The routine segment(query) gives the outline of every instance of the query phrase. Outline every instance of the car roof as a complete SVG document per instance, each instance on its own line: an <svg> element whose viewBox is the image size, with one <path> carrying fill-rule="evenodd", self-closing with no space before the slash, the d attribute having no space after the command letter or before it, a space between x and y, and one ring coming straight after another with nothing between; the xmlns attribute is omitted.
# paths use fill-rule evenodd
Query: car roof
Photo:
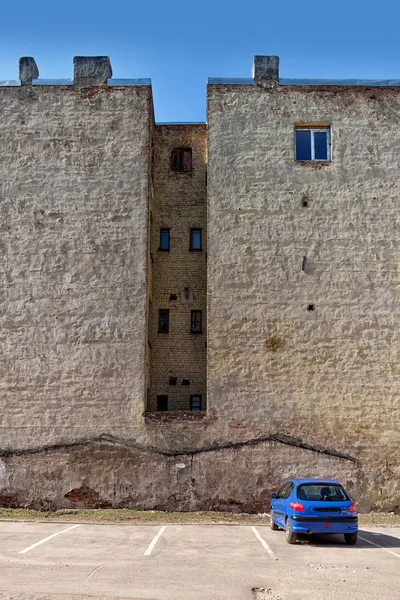
<svg viewBox="0 0 400 600"><path fill-rule="evenodd" d="M340 482L333 480L322 478L294 478L289 480L299 485L308 483L311 484L319 483L323 484L336 485L342 485Z"/></svg>

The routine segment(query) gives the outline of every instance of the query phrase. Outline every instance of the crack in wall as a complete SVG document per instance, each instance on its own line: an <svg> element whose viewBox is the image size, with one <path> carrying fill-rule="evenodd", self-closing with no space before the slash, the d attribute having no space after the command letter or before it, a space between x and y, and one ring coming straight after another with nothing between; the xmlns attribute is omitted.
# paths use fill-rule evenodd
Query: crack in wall
<svg viewBox="0 0 400 600"><path fill-rule="evenodd" d="M230 449L236 449L260 445L260 444L273 442L289 446L296 447L301 449L350 461L354 463L358 463L358 459L346 453L322 446L309 444L298 438L284 434L277 433L267 436L254 438L242 441L234 442L216 442L197 448L174 450L163 450L151 445L145 446L132 441L121 438L108 434L102 434L96 437L69 442L52 444L45 445L33 448L17 449L0 449L0 457L6 458L8 457L30 455L46 452L54 452L71 448L86 446L96 443L108 443L133 448L139 451L162 455L168 457L191 456L209 452L215 452Z"/></svg>

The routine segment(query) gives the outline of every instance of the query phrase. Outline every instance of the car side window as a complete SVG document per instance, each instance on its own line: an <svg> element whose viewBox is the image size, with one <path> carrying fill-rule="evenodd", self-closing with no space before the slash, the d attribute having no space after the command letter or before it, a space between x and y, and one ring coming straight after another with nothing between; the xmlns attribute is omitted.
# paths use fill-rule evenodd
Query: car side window
<svg viewBox="0 0 400 600"><path fill-rule="evenodd" d="M294 487L294 485L291 481L286 487L285 494L283 497L283 499L287 499L290 495Z"/></svg>
<svg viewBox="0 0 400 600"><path fill-rule="evenodd" d="M295 485L291 482L287 482L287 483L283 485L281 489L278 492L276 498L279 499L284 499L288 498L294 486Z"/></svg>

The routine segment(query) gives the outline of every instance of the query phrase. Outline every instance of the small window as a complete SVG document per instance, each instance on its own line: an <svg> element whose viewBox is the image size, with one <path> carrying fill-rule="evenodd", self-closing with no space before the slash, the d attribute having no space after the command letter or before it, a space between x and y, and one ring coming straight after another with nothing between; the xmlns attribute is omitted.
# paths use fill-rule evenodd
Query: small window
<svg viewBox="0 0 400 600"><path fill-rule="evenodd" d="M295 133L296 157L297 161L331 161L330 150L330 128L315 128L311 129L303 128L296 128Z"/></svg>
<svg viewBox="0 0 400 600"><path fill-rule="evenodd" d="M200 310L192 310L191 313L191 333L202 333L202 311Z"/></svg>
<svg viewBox="0 0 400 600"><path fill-rule="evenodd" d="M161 229L160 232L160 245L159 250L165 251L169 251L170 249L170 230L168 229Z"/></svg>
<svg viewBox="0 0 400 600"><path fill-rule="evenodd" d="M161 333L168 333L169 331L169 310L167 309L160 309L159 312L159 319L158 332Z"/></svg>
<svg viewBox="0 0 400 600"><path fill-rule="evenodd" d="M191 395L190 398L190 410L193 411L201 411L201 402L202 398L201 395Z"/></svg>
<svg viewBox="0 0 400 600"><path fill-rule="evenodd" d="M168 411L168 395L158 395L157 398L157 411Z"/></svg>
<svg viewBox="0 0 400 600"><path fill-rule="evenodd" d="M201 251L202 249L202 230L200 229L191 229L190 232L190 250L193 251Z"/></svg>
<svg viewBox="0 0 400 600"><path fill-rule="evenodd" d="M177 148L172 151L171 158L171 170L178 172L190 172L192 169L192 148Z"/></svg>

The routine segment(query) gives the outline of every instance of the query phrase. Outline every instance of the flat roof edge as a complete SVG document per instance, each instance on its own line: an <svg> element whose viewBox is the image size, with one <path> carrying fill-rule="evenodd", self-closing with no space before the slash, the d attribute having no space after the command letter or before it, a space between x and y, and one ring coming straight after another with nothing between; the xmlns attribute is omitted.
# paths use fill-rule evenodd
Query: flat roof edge
<svg viewBox="0 0 400 600"><path fill-rule="evenodd" d="M171 126L178 125L176 126L196 125L204 125L208 124L204 121L198 122L194 121L186 122L181 122L175 121L177 122L155 122L156 126Z"/></svg>
<svg viewBox="0 0 400 600"><path fill-rule="evenodd" d="M381 87L400 87L400 79L369 80L357 79L299 79L279 78L279 85L284 86L348 86ZM210 85L254 85L254 80L251 78L208 78L207 83Z"/></svg>
<svg viewBox="0 0 400 600"><path fill-rule="evenodd" d="M107 83L109 87L118 86L125 87L134 86L151 86L151 78L142 78L140 79L108 79ZM44 79L39 78L35 79L32 79L32 86L72 86L74 83L73 79ZM0 80L0 87L20 87L21 83L20 80Z"/></svg>

